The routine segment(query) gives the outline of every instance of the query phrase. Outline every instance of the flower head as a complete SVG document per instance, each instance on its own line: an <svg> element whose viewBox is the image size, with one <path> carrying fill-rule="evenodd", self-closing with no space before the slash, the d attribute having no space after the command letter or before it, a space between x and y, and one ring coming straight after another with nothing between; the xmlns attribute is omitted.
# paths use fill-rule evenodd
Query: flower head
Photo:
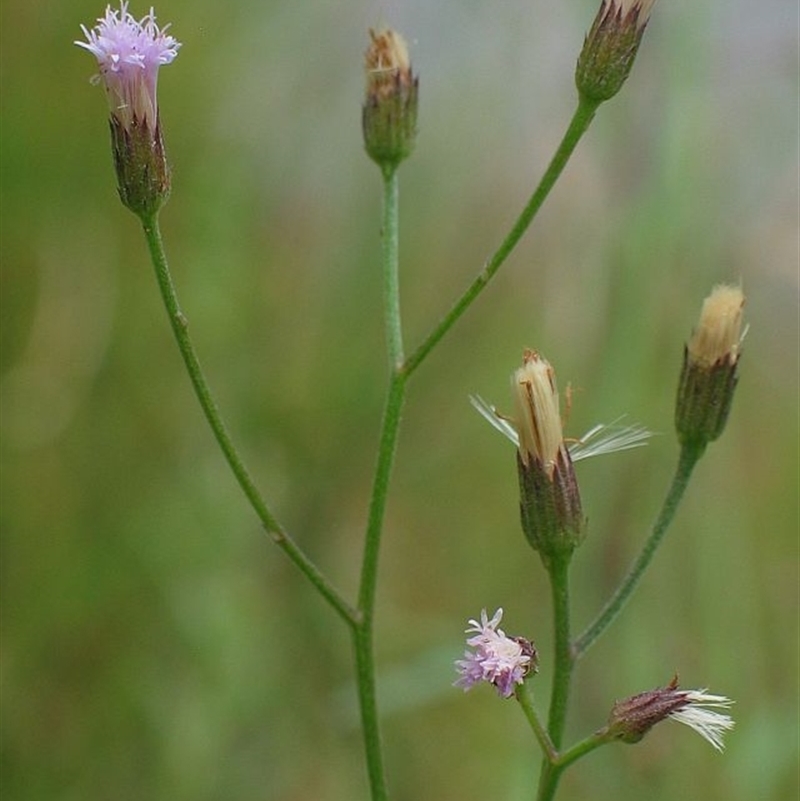
<svg viewBox="0 0 800 801"><path fill-rule="evenodd" d="M676 676L667 686L635 695L625 700L616 702L610 714L606 734L610 738L629 743L639 742L654 725L666 719L672 719L687 725L698 733L718 751L724 750L723 735L735 725L729 715L714 710L730 708L733 703L728 697L708 694L706 690L680 690Z"/></svg>
<svg viewBox="0 0 800 801"><path fill-rule="evenodd" d="M159 118L156 91L159 66L173 61L181 44L165 31L170 26L158 27L153 9L138 22L128 11L128 0L123 0L118 11L108 6L104 17L99 18L92 31L81 25L86 40L74 43L92 53L98 59L99 73L93 80L103 83L109 104L113 155L120 198L127 207L143 218L154 215L167 199L170 191L170 173L165 154Z"/></svg>
<svg viewBox="0 0 800 801"><path fill-rule="evenodd" d="M111 112L128 129L135 119L153 129L158 119L156 88L159 67L173 61L181 44L166 32L169 25L159 29L153 9L138 22L128 11L128 1L123 0L118 11L108 6L104 17L98 18L96 26L90 30L80 25L87 40L74 43L90 52L98 59L99 73L95 80L103 82L107 93Z"/></svg>
<svg viewBox="0 0 800 801"><path fill-rule="evenodd" d="M416 138L418 99L418 78L413 74L406 44L402 36L390 28L378 32L370 30L370 43L365 55L366 91L362 114L362 125L365 145L368 155L384 170L394 169L412 152Z"/></svg>
<svg viewBox="0 0 800 801"><path fill-rule="evenodd" d="M475 633L467 641L467 645L474 650L465 650L464 659L456 661L456 668L460 676L453 684L467 691L480 682L485 681L494 685L500 697L507 698L513 694L515 685L522 684L526 675L531 671L537 672L537 652L532 643L521 637L510 638L498 627L504 611L500 607L490 620L485 609L481 611L480 621L470 620L466 633Z"/></svg>
<svg viewBox="0 0 800 801"><path fill-rule="evenodd" d="M676 427L681 444L701 449L721 435L728 417L738 377L738 363L741 351L742 331L742 314L745 298L740 287L720 285L714 288L703 304L699 321L684 352L684 361L678 388L676 408Z"/></svg>
<svg viewBox="0 0 800 801"><path fill-rule="evenodd" d="M563 549L570 549L581 541L585 522L580 511L580 501L572 463L594 456L639 447L645 444L653 434L641 425L620 426L620 418L609 424L596 424L579 439L564 439L559 411L559 399L553 367L535 351L526 350L523 357L523 366L512 375L512 388L517 412L514 418L500 414L495 407L477 396L469 396L472 406L517 448L523 528L531 544L545 555L541 547L544 536Z"/></svg>
<svg viewBox="0 0 800 801"><path fill-rule="evenodd" d="M577 87L581 95L597 103L608 100L620 90L630 72L654 4L656 0L602 0L601 6L586 39L577 64L575 78Z"/></svg>
<svg viewBox="0 0 800 801"><path fill-rule="evenodd" d="M553 369L547 361L534 351L526 350L523 357L523 366L513 373L512 387L517 409L516 429L518 434L517 464L520 487L520 504L522 528L530 544L538 551L549 570L553 559L569 556L585 536L585 524L577 481L572 462L563 434L559 412L559 398Z"/></svg>

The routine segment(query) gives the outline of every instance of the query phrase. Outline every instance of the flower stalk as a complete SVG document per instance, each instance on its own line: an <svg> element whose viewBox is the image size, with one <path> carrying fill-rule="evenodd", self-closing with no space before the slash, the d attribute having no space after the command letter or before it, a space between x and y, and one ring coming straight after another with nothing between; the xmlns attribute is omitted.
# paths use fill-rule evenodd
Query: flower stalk
<svg viewBox="0 0 800 801"><path fill-rule="evenodd" d="M524 235L561 174L580 140L590 125L600 102L581 96L571 121L545 173L517 219L497 249L487 261L479 273L438 324L406 360L404 370L409 375L416 371L435 347L473 303L490 282Z"/></svg>
<svg viewBox="0 0 800 801"><path fill-rule="evenodd" d="M550 738L546 728L542 723L533 703L533 694L527 682L523 682L515 689L515 695L524 713L546 759L553 763L558 761L559 755Z"/></svg>
<svg viewBox="0 0 800 801"><path fill-rule="evenodd" d="M156 214L143 220L143 228L162 299L178 346L198 401L214 436L235 478L268 534L347 624L353 626L359 618L359 613L349 604L281 525L262 496L236 448L219 411L201 366L189 334L188 320L181 310L168 265Z"/></svg>
<svg viewBox="0 0 800 801"><path fill-rule="evenodd" d="M695 466L703 454L708 443L720 435L727 419L736 383L741 341L742 312L744 297L740 289L733 287L716 287L704 302L699 322L685 351L676 404L676 427L681 448L674 477L651 532L622 582L596 618L574 643L575 659L581 658L619 614L643 576L674 518Z"/></svg>
<svg viewBox="0 0 800 801"><path fill-rule="evenodd" d="M573 652L576 660L582 658L589 649L620 613L639 583L658 549L675 515L687 488L693 470L699 458L698 454L692 450L683 448L680 453L677 467L665 499L648 537L621 583L595 619L576 640L573 646Z"/></svg>
<svg viewBox="0 0 800 801"><path fill-rule="evenodd" d="M372 801L384 801L387 797L375 684L374 653L374 619L380 549L391 473L393 467L408 376L402 369L404 357L399 282L399 164L412 152L416 134L418 78L412 74L406 47L401 35L387 29L378 34L370 30L370 44L365 57L367 85L362 117L365 150L381 169L383 180L381 259L383 283L383 302L389 381L379 441L377 462L370 501L362 561L358 601L359 621L352 631L356 660L357 688Z"/></svg>

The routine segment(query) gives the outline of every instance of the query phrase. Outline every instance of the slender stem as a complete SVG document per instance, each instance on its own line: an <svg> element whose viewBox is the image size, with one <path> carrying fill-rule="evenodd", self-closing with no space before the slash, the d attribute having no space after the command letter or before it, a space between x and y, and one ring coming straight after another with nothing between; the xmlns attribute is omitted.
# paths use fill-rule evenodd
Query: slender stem
<svg viewBox="0 0 800 801"><path fill-rule="evenodd" d="M384 308L390 377L379 442L378 457L371 497L362 565L358 602L360 621L353 631L357 668L357 685L372 801L383 801L387 798L375 687L373 634L379 553L391 472L394 460L407 379L407 375L402 371L403 349L399 294L399 212L397 171L393 169L384 172L384 187L382 241L382 259L384 286Z"/></svg>
<svg viewBox="0 0 800 801"><path fill-rule="evenodd" d="M399 369L404 360L400 304L399 281L399 187L397 168L387 170L384 174L384 190L382 220L382 263L384 283L383 287L386 335L389 365L393 369Z"/></svg>
<svg viewBox="0 0 800 801"><path fill-rule="evenodd" d="M515 223L499 247L485 264L482 270L437 326L407 360L405 368L408 375L416 370L436 345L470 306L490 281L515 247L529 226L557 180L583 134L589 127L599 103L582 97L565 134L544 175Z"/></svg>
<svg viewBox="0 0 800 801"><path fill-rule="evenodd" d="M548 730L555 749L560 748L564 731L573 664L570 635L569 564L571 555L553 560L549 570L553 603L554 625L554 655L555 661L548 721Z"/></svg>
<svg viewBox="0 0 800 801"><path fill-rule="evenodd" d="M623 581L598 615L576 641L573 647L573 653L576 660L581 658L617 616L638 584L657 550L667 530L673 519L687 487L694 467L702 454L703 448L683 447L680 453L677 468L670 487L659 514L648 538Z"/></svg>
<svg viewBox="0 0 800 801"><path fill-rule="evenodd" d="M144 231L163 301L167 311L174 335L198 400L210 427L239 485L270 536L289 557L341 617L352 627L358 620L358 613L338 592L278 522L261 495L234 445L223 421L202 370L188 331L188 322L181 310L171 277L161 237L157 215L142 219Z"/></svg>
<svg viewBox="0 0 800 801"><path fill-rule="evenodd" d="M561 774L565 768L557 764L545 761L542 768L537 795L537 801L550 801L554 798Z"/></svg>
<svg viewBox="0 0 800 801"><path fill-rule="evenodd" d="M574 762L597 748L610 742L604 731L600 731L589 736L562 752L558 757L556 761L558 768L562 771Z"/></svg>
<svg viewBox="0 0 800 801"><path fill-rule="evenodd" d="M362 564L358 606L360 612L362 625L371 624L375 601L378 562L381 537L391 471L397 441L406 381L402 373L394 372L391 377L384 414L379 445L378 460L374 480L368 518L366 538Z"/></svg>
<svg viewBox="0 0 800 801"><path fill-rule="evenodd" d="M549 736L555 749L560 749L565 726L572 671L574 663L571 648L569 582L569 568L571 553L564 556L553 558L548 568L553 604L554 632L554 667L548 723ZM546 759L543 762L539 785L539 801L553 798L563 768L556 763Z"/></svg>
<svg viewBox="0 0 800 801"><path fill-rule="evenodd" d="M353 630L356 665L357 688L372 801L384 801L388 797L384 771L375 686L373 638L375 601L380 543L392 464L395 451L405 387L405 377L395 370L392 374L384 413L378 457L368 518L367 531L362 565L358 607L360 615L360 622Z"/></svg>
<svg viewBox="0 0 800 801"><path fill-rule="evenodd" d="M534 733L545 756L545 759L551 762L556 762L558 759L558 753L553 745L548 733L538 716L533 701L533 694L527 682L524 682L516 688L516 697Z"/></svg>
<svg viewBox="0 0 800 801"><path fill-rule="evenodd" d="M353 630L353 640L356 659L356 678L362 730L370 789L370 801L386 801L388 797L383 760L380 729L377 708L374 664L373 627L371 622L361 624Z"/></svg>
<svg viewBox="0 0 800 801"><path fill-rule="evenodd" d="M390 378L379 443L378 458L371 496L362 566L358 605L364 626L371 625L374 608L379 550L391 470L393 463L407 378L401 367L403 359L403 348L399 296L398 257L399 227L398 187L396 169L384 174L384 189L382 253L384 288L384 311L386 320L387 354L390 370Z"/></svg>

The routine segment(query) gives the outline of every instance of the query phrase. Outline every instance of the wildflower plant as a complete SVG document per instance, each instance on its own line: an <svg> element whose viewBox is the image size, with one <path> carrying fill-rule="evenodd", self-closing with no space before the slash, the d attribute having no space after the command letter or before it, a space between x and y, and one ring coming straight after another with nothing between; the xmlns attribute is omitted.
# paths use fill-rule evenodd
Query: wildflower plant
<svg viewBox="0 0 800 801"><path fill-rule="evenodd" d="M346 599L285 529L249 473L227 429L202 370L170 274L159 226L159 213L170 195L171 183L156 92L159 68L174 62L181 45L165 27L158 27L153 9L138 21L123 1L118 9L109 8L76 44L95 56L109 104L112 152L121 202L139 217L170 323L198 401L226 460L262 526L344 623L352 638L364 750L372 801L389 799L376 697L374 647L378 566L384 518L407 384L437 345L482 293L529 227L602 103L616 95L630 74L655 0L604 0L578 57L575 78L578 98L575 113L545 173L501 243L435 327L407 355L403 333L399 291L399 167L413 153L418 137L418 100L420 85L402 35L392 30L370 31L365 60L366 90L361 112L365 151L379 168L382 180L381 257L388 379L376 466L367 518L357 598ZM511 378L513 413L506 417L478 397L471 398L476 409L515 445L520 517L524 538L541 560L550 583L555 637L552 653L540 654L528 636L506 634L500 627L503 609L468 621L465 655L456 661L456 686L466 690L489 683L501 699L517 699L544 757L536 798L547 801L555 796L562 773L585 754L611 742L637 743L659 722L670 719L685 723L721 752L724 734L734 725L727 712L732 702L724 696L679 688L678 681L613 702L606 722L575 745L563 745L574 667L620 613L643 576L672 521L697 461L721 434L730 413L741 353L743 293L737 286L721 286L705 301L698 326L686 346L678 386L675 418L679 455L674 477L640 553L594 620L576 637L571 630L569 575L571 565L589 531L574 464L581 459L642 446L651 434L640 425L597 425L577 441L564 435L555 370L539 351L527 350ZM546 720L537 709L532 688L541 658L553 664L549 711Z"/></svg>

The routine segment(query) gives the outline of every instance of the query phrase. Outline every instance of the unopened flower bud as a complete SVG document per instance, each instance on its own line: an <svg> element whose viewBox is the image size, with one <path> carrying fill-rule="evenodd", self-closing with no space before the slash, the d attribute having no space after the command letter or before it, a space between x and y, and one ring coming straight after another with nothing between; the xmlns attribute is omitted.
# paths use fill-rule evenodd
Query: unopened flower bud
<svg viewBox="0 0 800 801"><path fill-rule="evenodd" d="M685 724L697 732L720 752L724 749L723 734L734 726L733 720L726 714L713 710L729 708L733 702L724 696L712 695L703 690L680 690L676 676L666 687L644 692L615 703L609 716L608 726L602 732L609 739L617 739L626 743L638 743L650 729L661 721L669 718Z"/></svg>
<svg viewBox="0 0 800 801"><path fill-rule="evenodd" d="M416 140L418 97L418 78L413 74L405 41L399 34L392 30L388 29L378 32L370 30L370 44L365 54L366 92L362 113L362 124L366 152L384 171L395 169L412 151Z"/></svg>
<svg viewBox="0 0 800 801"><path fill-rule="evenodd" d="M603 0L600 8L586 39L577 63L575 81L581 96L598 103L608 100L618 92L629 75L655 0Z"/></svg>
<svg viewBox="0 0 800 801"><path fill-rule="evenodd" d="M546 566L553 558L570 554L584 538L586 522L582 512L579 490L571 458L564 440L559 412L559 398L553 369L547 361L534 351L525 351L523 366L513 374L512 385L517 411L515 425L519 439L517 459L521 499L521 517L523 530L530 544L539 551Z"/></svg>
<svg viewBox="0 0 800 801"><path fill-rule="evenodd" d="M685 350L676 403L676 427L681 445L702 448L720 436L727 420L738 378L737 372L742 340L742 312L745 299L740 287L719 285L704 301L699 321Z"/></svg>
<svg viewBox="0 0 800 801"><path fill-rule="evenodd" d="M109 103L112 146L119 193L123 203L136 214L146 217L155 213L168 198L170 189L170 173L165 154L159 119L156 90L159 67L173 61L181 44L165 31L170 26L158 27L153 9L138 22L128 11L128 2L122 2L119 11L107 7L105 15L91 31L81 26L87 41L74 43L90 51L98 60L100 70L94 81L104 85Z"/></svg>

